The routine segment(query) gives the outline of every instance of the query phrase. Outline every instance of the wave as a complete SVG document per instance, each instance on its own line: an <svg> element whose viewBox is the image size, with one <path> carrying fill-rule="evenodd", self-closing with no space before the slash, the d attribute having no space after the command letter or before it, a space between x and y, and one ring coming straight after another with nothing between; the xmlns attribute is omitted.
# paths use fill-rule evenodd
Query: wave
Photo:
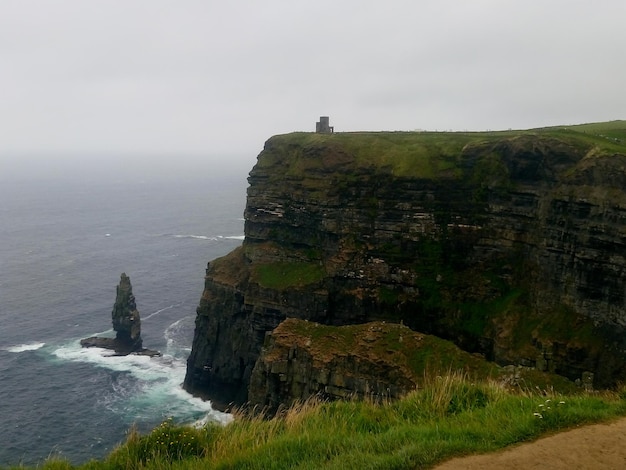
<svg viewBox="0 0 626 470"><path fill-rule="evenodd" d="M172 418L178 422L190 424L200 421L226 423L232 420L232 416L213 409L210 401L205 401L186 392L182 387L186 371L186 357L181 348L177 347L174 338L185 323L182 318L171 324L164 332L168 345L165 353L159 357L151 357L136 355L116 356L109 350L98 348L82 348L78 340L63 345L52 351L52 355L63 361L86 363L112 371L112 384L99 399L99 404L109 410L121 416L130 423Z"/></svg>
<svg viewBox="0 0 626 470"><path fill-rule="evenodd" d="M194 239L212 241L217 241L222 239L235 240L244 240L246 235L237 235L223 236L221 235L213 236L197 235L191 234L176 234L171 236L175 238L190 239Z"/></svg>
<svg viewBox="0 0 626 470"><path fill-rule="evenodd" d="M219 238L217 237L212 237L201 235L191 235L193 234L187 235L180 234L176 235L173 235L174 238L195 239L204 240L215 241Z"/></svg>
<svg viewBox="0 0 626 470"><path fill-rule="evenodd" d="M147 320L167 310L169 310L175 307L179 307L183 303L179 303L177 304L173 304L167 307L162 308L150 314L144 318L142 318L142 322L143 321Z"/></svg>
<svg viewBox="0 0 626 470"><path fill-rule="evenodd" d="M32 343L27 343L4 348L6 351L14 353L19 353L27 351L32 351L37 350L43 347L47 343L41 342L30 342Z"/></svg>
<svg viewBox="0 0 626 470"><path fill-rule="evenodd" d="M195 321L195 315L188 315L176 321L167 327L164 332L164 338L166 341L166 351L175 356L182 355L187 357L192 349L189 346L193 336Z"/></svg>

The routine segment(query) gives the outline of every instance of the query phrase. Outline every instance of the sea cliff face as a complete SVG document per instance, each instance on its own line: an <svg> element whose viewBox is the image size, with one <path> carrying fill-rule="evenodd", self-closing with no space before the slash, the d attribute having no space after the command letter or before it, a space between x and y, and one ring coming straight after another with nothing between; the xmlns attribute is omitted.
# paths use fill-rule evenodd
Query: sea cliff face
<svg viewBox="0 0 626 470"><path fill-rule="evenodd" d="M591 371L597 386L608 386L626 377L626 149L619 143L606 144L603 138L571 130L553 129L535 132L485 133L363 133L326 135L297 133L270 138L250 174L245 220L245 240L242 247L208 265L202 299L197 310L196 329L185 382L186 389L225 402L241 403L248 399L248 387L267 334L289 317L338 326L373 321L401 322L416 331L440 336L498 363L534 367L576 379Z"/></svg>

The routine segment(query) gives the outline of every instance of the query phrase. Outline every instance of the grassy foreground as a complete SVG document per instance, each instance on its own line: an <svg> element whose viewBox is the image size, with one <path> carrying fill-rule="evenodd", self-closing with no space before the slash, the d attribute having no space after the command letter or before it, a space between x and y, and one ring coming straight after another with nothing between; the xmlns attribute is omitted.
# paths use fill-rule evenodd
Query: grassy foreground
<svg viewBox="0 0 626 470"><path fill-rule="evenodd" d="M561 396L545 390L511 390L496 382L473 383L461 374L434 378L423 388L398 401L380 404L364 402L340 402L324 403L310 401L285 411L273 419L268 419L237 413L234 422L225 426L211 425L200 429L176 426L168 420L147 435L142 436L131 429L126 441L102 461L92 461L78 467L61 460L50 460L37 467L48 470L83 469L311 469L411 469L428 468L448 458L465 454L490 452L515 443L533 439L543 434L581 424L602 421L626 415L626 395L606 392Z"/></svg>

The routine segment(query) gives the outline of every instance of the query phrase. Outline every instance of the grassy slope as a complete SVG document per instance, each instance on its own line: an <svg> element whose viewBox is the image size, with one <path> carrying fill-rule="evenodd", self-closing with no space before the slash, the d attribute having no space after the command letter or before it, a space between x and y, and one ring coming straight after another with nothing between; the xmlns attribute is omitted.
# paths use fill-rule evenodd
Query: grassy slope
<svg viewBox="0 0 626 470"><path fill-rule="evenodd" d="M471 383L458 373L436 378L419 390L398 401L379 405L366 402L305 403L295 407L270 420L238 414L234 422L224 427L212 426L201 429L178 427L167 421L146 437L131 432L127 441L102 461L94 461L75 468L64 461L51 461L43 465L44 469L175 469L341 469L348 468L371 469L405 469L426 468L453 456L492 451L519 442L532 439L549 432L587 423L614 418L626 414L626 404L617 394L565 396L554 395L548 391L523 391L511 392L493 382Z"/></svg>

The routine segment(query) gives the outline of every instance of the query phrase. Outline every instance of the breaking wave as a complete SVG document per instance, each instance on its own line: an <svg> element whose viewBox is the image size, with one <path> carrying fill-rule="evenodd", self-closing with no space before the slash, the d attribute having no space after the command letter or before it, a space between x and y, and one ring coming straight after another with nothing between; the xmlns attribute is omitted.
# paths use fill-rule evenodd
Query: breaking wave
<svg viewBox="0 0 626 470"><path fill-rule="evenodd" d="M231 415L212 409L211 402L192 396L181 387L186 371L186 360L181 354L189 350L178 345L176 338L178 331L185 327L185 317L171 324L164 332L167 343L166 349L161 357L151 357L139 355L115 356L112 351L100 348L81 348L79 340L71 341L53 350L52 355L62 361L86 363L113 371L112 375L113 379L108 390L98 399L99 405L121 416L130 423L152 420L157 416L172 418L181 423L194 423L198 421L228 423L231 419Z"/></svg>
<svg viewBox="0 0 626 470"><path fill-rule="evenodd" d="M171 236L175 238L186 239L196 239L201 240L216 241L224 239L231 240L244 240L246 236L242 235L220 236L222 235L214 236L197 235L191 234L176 234Z"/></svg>
<svg viewBox="0 0 626 470"><path fill-rule="evenodd" d="M214 241L218 239L218 237L211 236L197 235L185 235L179 234L177 235L173 235L174 238L192 239L207 240Z"/></svg>
<svg viewBox="0 0 626 470"><path fill-rule="evenodd" d="M19 353L27 351L34 351L42 348L46 344L43 342L32 342L8 347L4 349L7 351L13 353Z"/></svg>

